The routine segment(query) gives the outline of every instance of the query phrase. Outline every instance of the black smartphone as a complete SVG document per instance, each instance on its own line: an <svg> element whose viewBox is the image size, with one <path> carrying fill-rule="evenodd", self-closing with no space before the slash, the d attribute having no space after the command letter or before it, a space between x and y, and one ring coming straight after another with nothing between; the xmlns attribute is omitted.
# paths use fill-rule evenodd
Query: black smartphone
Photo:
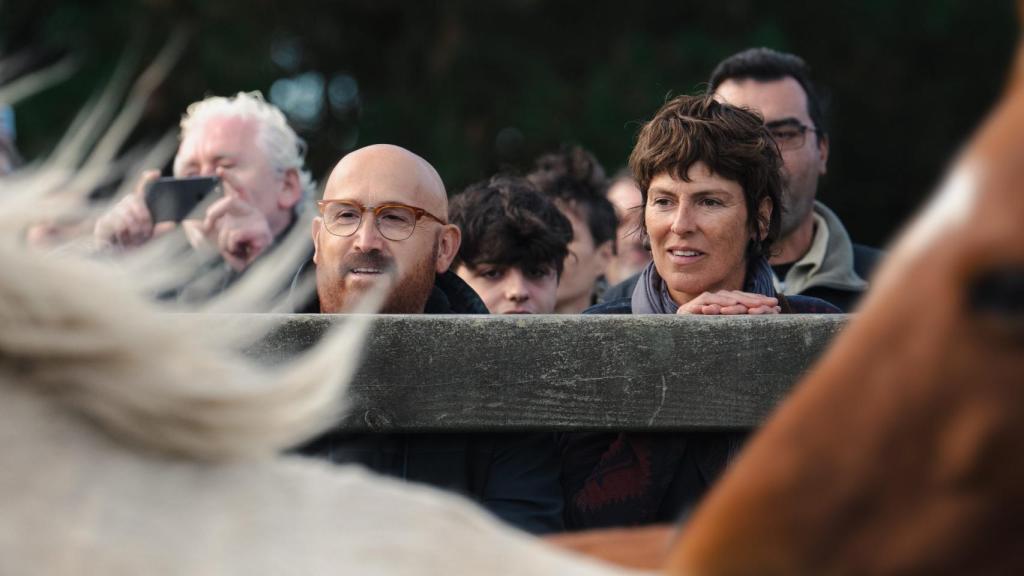
<svg viewBox="0 0 1024 576"><path fill-rule="evenodd" d="M182 178L161 178L150 184L145 193L145 202L154 223L169 221L179 222L186 218L200 203L214 192L220 190L220 179L215 176L202 176Z"/></svg>

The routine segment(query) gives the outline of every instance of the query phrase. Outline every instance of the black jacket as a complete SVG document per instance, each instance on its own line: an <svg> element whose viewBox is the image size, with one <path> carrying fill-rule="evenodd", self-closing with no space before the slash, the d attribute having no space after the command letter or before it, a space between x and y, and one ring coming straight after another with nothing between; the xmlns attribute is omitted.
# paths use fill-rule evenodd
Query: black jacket
<svg viewBox="0 0 1024 576"><path fill-rule="evenodd" d="M332 430L299 449L299 453L337 463L360 464L380 473L453 491L471 498L511 525L536 534L555 532L563 528L563 503L559 476L560 468L554 434L494 433L466 434L351 434ZM452 272L437 276L425 310L429 314L487 313L487 309L473 290ZM305 310L314 311L312 302Z"/></svg>

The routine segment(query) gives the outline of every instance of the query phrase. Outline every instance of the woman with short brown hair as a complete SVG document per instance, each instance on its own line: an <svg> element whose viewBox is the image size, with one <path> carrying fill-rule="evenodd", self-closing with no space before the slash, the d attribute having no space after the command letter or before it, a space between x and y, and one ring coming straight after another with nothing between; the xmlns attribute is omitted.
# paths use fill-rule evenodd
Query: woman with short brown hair
<svg viewBox="0 0 1024 576"><path fill-rule="evenodd" d="M801 296L784 297L776 291L767 258L778 233L781 184L779 151L758 114L717 101L709 96L681 96L667 102L641 130L629 163L644 198L642 233L648 237L653 261L644 269L631 296L590 307L585 314L720 314L833 313L839 310L825 301ZM566 497L566 521L569 528L620 526L670 521L699 498L738 449L745 435L740 433L624 434L567 434L563 436L563 486Z"/></svg>

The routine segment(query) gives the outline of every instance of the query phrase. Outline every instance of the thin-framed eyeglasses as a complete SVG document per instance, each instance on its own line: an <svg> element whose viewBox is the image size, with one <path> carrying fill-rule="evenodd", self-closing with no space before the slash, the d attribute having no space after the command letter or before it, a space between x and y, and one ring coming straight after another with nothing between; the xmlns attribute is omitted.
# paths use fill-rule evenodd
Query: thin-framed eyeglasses
<svg viewBox="0 0 1024 576"><path fill-rule="evenodd" d="M766 123L765 126L780 150L793 150L802 148L806 141L806 136L807 132L819 133L818 129L805 125L798 121L793 119L787 119L778 121Z"/></svg>
<svg viewBox="0 0 1024 576"><path fill-rule="evenodd" d="M419 220L425 216L430 218L443 225L448 223L423 209L396 202L385 203L375 206L366 206L356 201L334 199L332 200L319 200L317 204L327 231L336 236L345 237L352 235L359 229L364 212L373 212L376 228L384 238L394 241L401 241L409 238L413 233Z"/></svg>

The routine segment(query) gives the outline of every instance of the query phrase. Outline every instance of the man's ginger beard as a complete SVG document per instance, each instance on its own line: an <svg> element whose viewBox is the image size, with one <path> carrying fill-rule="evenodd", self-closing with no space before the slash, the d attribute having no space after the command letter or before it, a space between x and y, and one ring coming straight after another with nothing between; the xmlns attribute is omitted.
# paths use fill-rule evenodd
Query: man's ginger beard
<svg viewBox="0 0 1024 576"><path fill-rule="evenodd" d="M384 256L378 250L365 253L352 252L331 268L325 261L317 266L317 290L320 303L320 311L324 313L342 313L351 311L357 303L361 292L348 293L344 281L351 268L373 262L393 271L393 260ZM440 237L436 236L434 241L433 248L428 256L420 262L402 278L398 278L389 295L380 309L380 313L399 314L422 314L434 284ZM380 276L386 276L386 272Z"/></svg>

